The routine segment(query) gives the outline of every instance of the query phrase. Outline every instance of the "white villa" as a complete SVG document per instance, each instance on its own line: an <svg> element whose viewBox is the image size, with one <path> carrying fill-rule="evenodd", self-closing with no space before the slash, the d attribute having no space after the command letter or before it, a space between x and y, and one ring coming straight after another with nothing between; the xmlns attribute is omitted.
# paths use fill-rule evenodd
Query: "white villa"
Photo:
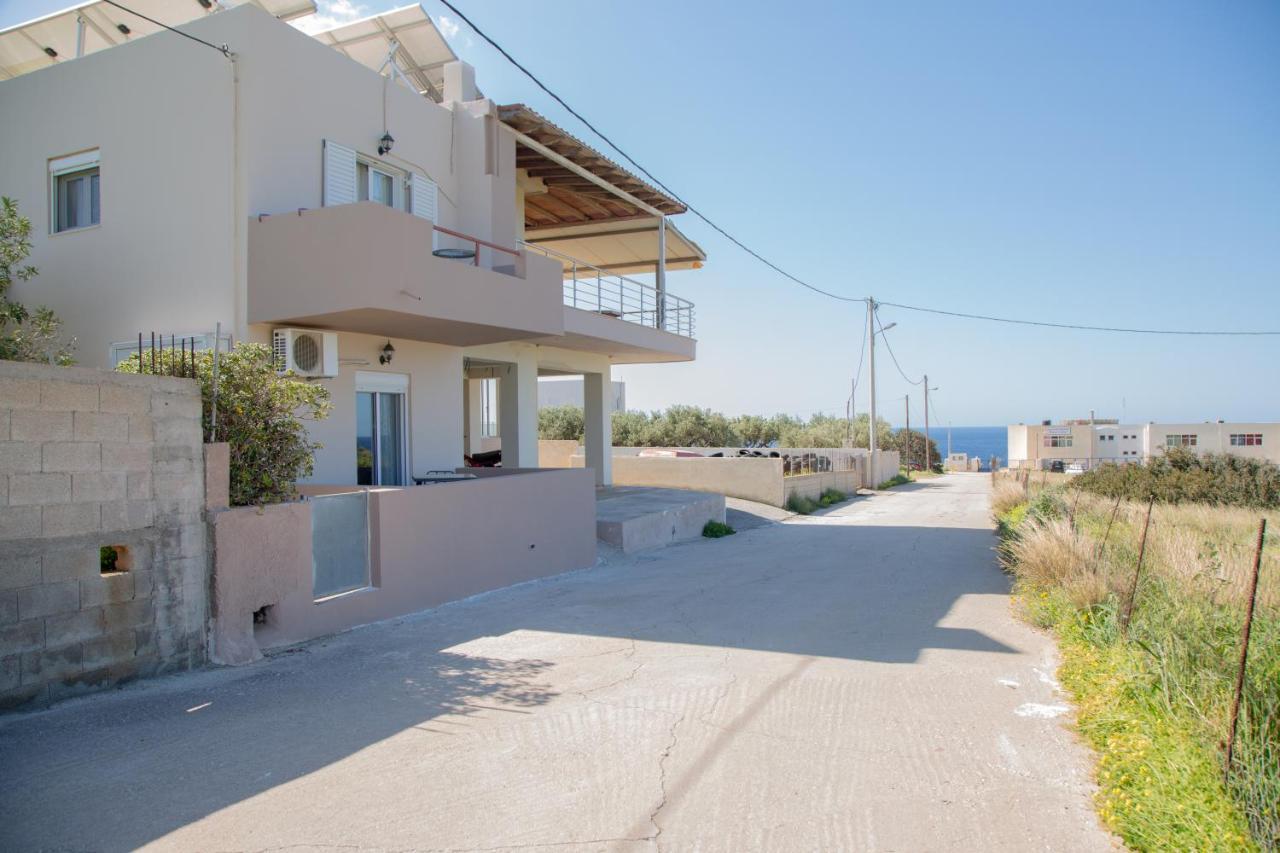
<svg viewBox="0 0 1280 853"><path fill-rule="evenodd" d="M598 484L610 483L610 385L612 365L693 360L696 351L693 305L667 292L667 272L700 267L706 255L667 221L685 207L521 104L501 106L482 95L471 67L459 61L421 6L413 5L311 35L286 21L315 11L310 0L254 0L236 5L202 0L133 0L128 6L208 44L170 32L107 3L93 1L0 33L0 187L35 224L31 259L40 275L13 288L16 300L53 307L78 340L77 359L85 366L112 367L155 332L211 345L219 327L227 343L243 340L275 345L283 362L331 390L334 413L312 431L324 446L317 456L313 484L406 485L433 472L455 470L470 454L500 446L504 469L536 468L538 376L582 376L587 424L585 452Z"/></svg>
<svg viewBox="0 0 1280 853"><path fill-rule="evenodd" d="M1228 454L1280 462L1280 423L1228 423L1224 421L1174 424L1121 424L1114 419L1072 419L1055 423L1009 425L1008 430L1008 465L1012 468L1049 469L1059 463L1082 471L1106 462L1123 464L1147 461L1171 448L1182 448L1198 454Z"/></svg>

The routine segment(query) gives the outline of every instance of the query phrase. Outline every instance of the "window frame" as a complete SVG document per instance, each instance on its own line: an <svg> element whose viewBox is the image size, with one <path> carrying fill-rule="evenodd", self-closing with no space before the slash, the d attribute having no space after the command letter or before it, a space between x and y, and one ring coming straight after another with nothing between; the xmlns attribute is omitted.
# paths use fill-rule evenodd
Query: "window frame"
<svg viewBox="0 0 1280 853"><path fill-rule="evenodd" d="M49 234L54 235L101 226L101 153L98 147L47 159L47 170L49 185ZM85 198L82 205L89 220L82 224L62 226L64 207L63 201L66 184L80 177L87 179ZM96 207L93 202L95 183L98 197Z"/></svg>
<svg viewBox="0 0 1280 853"><path fill-rule="evenodd" d="M372 181L375 174L386 177L390 182L391 197L384 206L404 212L412 212L410 195L408 191L408 179L404 171L381 161L362 154L356 154L356 202L371 201L383 204L372 196ZM365 180L361 180L363 170Z"/></svg>

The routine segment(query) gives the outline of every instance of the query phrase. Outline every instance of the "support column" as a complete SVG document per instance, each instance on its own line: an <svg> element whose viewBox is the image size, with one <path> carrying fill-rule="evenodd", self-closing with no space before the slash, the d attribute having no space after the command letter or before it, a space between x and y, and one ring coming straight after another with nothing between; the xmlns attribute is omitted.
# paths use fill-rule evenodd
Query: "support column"
<svg viewBox="0 0 1280 853"><path fill-rule="evenodd" d="M594 470L596 486L607 486L612 484L611 464L612 454L611 415L609 403L611 396L611 373L607 371L603 373L583 373L585 430L584 434L585 466Z"/></svg>
<svg viewBox="0 0 1280 853"><path fill-rule="evenodd" d="M498 370L499 380L499 432L502 444L502 463L504 468L538 468L537 435L537 372L536 357L530 354L522 357L518 362L506 364Z"/></svg>

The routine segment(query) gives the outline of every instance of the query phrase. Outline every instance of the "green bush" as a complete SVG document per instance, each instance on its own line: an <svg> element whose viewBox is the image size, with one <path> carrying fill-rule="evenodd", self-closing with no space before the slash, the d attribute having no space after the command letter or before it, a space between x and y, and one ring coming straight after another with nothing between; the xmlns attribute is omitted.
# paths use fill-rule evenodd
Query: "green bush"
<svg viewBox="0 0 1280 853"><path fill-rule="evenodd" d="M15 281L28 281L37 274L36 267L24 263L31 249L31 221L19 214L16 201L4 196L0 201L0 359L66 365L73 364L74 340L66 341L61 338L61 322L51 309L41 306L32 311L8 298L8 293Z"/></svg>
<svg viewBox="0 0 1280 853"><path fill-rule="evenodd" d="M1259 508L1280 508L1280 466L1260 459L1250 459L1228 454L1209 454L1199 456L1183 448L1174 448L1144 464L1104 464L1075 478L1075 486L1106 497L1121 497L1136 501L1146 501L1152 495L1161 503L1197 502L1220 506L1241 506Z"/></svg>
<svg viewBox="0 0 1280 853"><path fill-rule="evenodd" d="M909 478L905 475L900 473L876 486L876 490L887 490L899 485L905 484L910 482Z"/></svg>
<svg viewBox="0 0 1280 853"><path fill-rule="evenodd" d="M730 525L712 520L705 523L702 533L705 538L720 538L737 533Z"/></svg>
<svg viewBox="0 0 1280 853"><path fill-rule="evenodd" d="M539 438L545 440L570 440L583 441L585 425L583 408L568 404L541 408L538 412L538 426Z"/></svg>
<svg viewBox="0 0 1280 853"><path fill-rule="evenodd" d="M262 344L241 343L220 356L216 440L228 442L230 460L230 498L232 505L257 505L283 502L296 497L295 481L313 473L314 453L321 445L310 440L304 421L324 419L329 411L329 393L324 387L303 381L291 374L279 375L271 349ZM194 370L202 391L204 440L212 442L212 352L194 353ZM157 354L156 373L169 375L182 355L167 351ZM140 366L137 358L124 361L117 369L129 373L152 373L149 356ZM191 370L192 353L186 353L187 371Z"/></svg>
<svg viewBox="0 0 1280 853"><path fill-rule="evenodd" d="M848 495L843 492L833 488L828 488L821 493L818 502L820 506L825 508L844 501L848 499Z"/></svg>

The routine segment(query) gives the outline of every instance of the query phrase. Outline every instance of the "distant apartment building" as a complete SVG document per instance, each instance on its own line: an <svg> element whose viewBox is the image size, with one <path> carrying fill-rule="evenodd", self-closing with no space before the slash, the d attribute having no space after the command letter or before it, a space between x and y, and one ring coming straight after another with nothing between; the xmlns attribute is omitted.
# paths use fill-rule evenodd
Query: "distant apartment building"
<svg viewBox="0 0 1280 853"><path fill-rule="evenodd" d="M1182 448L1198 454L1228 454L1280 462L1280 424L1211 422L1171 424L1124 424L1108 419L1080 419L1032 425L1019 424L1008 426L1008 465L1014 468L1049 469L1059 462L1064 466L1085 470L1105 462L1120 463L1143 462L1162 454L1171 448Z"/></svg>

